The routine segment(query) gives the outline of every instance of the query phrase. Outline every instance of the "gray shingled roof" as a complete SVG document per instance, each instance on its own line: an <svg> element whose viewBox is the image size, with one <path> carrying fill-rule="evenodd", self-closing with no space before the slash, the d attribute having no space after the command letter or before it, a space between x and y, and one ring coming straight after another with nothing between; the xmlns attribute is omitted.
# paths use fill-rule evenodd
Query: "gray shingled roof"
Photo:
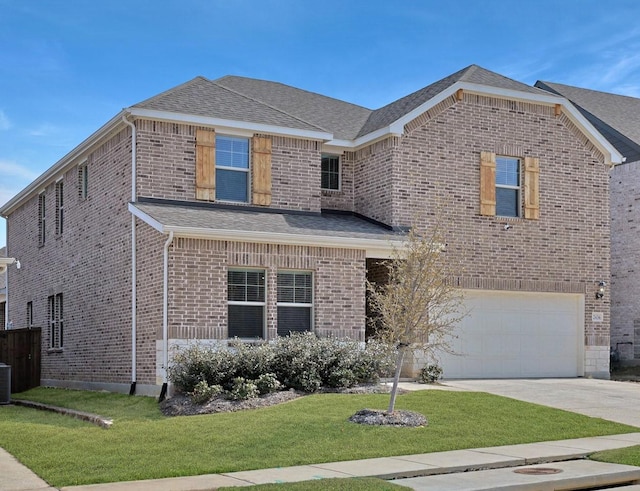
<svg viewBox="0 0 640 491"><path fill-rule="evenodd" d="M326 129L298 119L282 111L228 89L203 77L197 77L192 80L132 106L136 108L150 109L164 111L256 123L274 125L289 128L316 131L327 131Z"/></svg>
<svg viewBox="0 0 640 491"><path fill-rule="evenodd" d="M252 210L226 209L175 204L140 202L135 202L135 207L166 227L185 227L205 230L244 231L298 235L310 235L324 237L357 238L379 240L388 240L397 239L401 234L352 215L332 214L296 214L259 212Z"/></svg>
<svg viewBox="0 0 640 491"><path fill-rule="evenodd" d="M354 139L372 111L363 107L308 91L303 90L280 83L235 76L227 76L213 81L217 84L273 107L277 107L286 113L332 132L335 139Z"/></svg>
<svg viewBox="0 0 640 491"><path fill-rule="evenodd" d="M627 96L613 94L556 83L537 81L536 86L567 98L604 137L630 162L640 160L640 99Z"/></svg>
<svg viewBox="0 0 640 491"><path fill-rule="evenodd" d="M549 93L513 80L475 65L471 65L441 80L374 111L357 105L279 83L237 76L226 76L213 81L200 76L188 82L135 105L133 107L204 116L307 130L324 131L333 134L334 139L352 140L387 126L401 118L457 82L465 82L535 94Z"/></svg>
<svg viewBox="0 0 640 491"><path fill-rule="evenodd" d="M535 94L549 94L544 91L513 80L475 65L471 65L430 85L404 97L373 112L357 136L361 136L372 132L389 125L436 96L457 82L464 82Z"/></svg>

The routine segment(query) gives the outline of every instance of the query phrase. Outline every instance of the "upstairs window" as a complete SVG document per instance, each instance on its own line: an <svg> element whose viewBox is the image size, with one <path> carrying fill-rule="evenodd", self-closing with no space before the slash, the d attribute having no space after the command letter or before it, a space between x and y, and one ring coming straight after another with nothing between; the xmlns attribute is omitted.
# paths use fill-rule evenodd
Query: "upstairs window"
<svg viewBox="0 0 640 491"><path fill-rule="evenodd" d="M264 270L236 270L230 269L227 276L228 300L228 338L264 338L265 322L265 301L266 295Z"/></svg>
<svg viewBox="0 0 640 491"><path fill-rule="evenodd" d="M44 192L38 196L38 242L39 246L44 246L46 237L45 230L46 232L46 196Z"/></svg>
<svg viewBox="0 0 640 491"><path fill-rule="evenodd" d="M278 272L277 283L277 311L278 319L277 332L279 336L284 336L288 335L292 332L303 332L312 330L313 284L311 272Z"/></svg>
<svg viewBox="0 0 640 491"><path fill-rule="evenodd" d="M55 184L55 189L56 207L55 209L56 235L59 235L63 233L64 219L64 188L63 183L64 182L60 181Z"/></svg>
<svg viewBox="0 0 640 491"><path fill-rule="evenodd" d="M496 215L507 217L516 217L520 216L520 160L516 158L497 156L496 159Z"/></svg>
<svg viewBox="0 0 640 491"><path fill-rule="evenodd" d="M249 202L249 140L245 138L225 136L221 136L217 135L215 146L215 167L216 199L226 201L245 202Z"/></svg>
<svg viewBox="0 0 640 491"><path fill-rule="evenodd" d="M498 156L491 152L481 152L480 165L480 214L486 216L519 217L526 219L537 220L540 216L540 193L539 189L540 173L540 163L538 157L526 157L522 159L511 157Z"/></svg>
<svg viewBox="0 0 640 491"><path fill-rule="evenodd" d="M87 163L82 163L78 168L78 195L79 199L83 200L88 197L88 168Z"/></svg>
<svg viewBox="0 0 640 491"><path fill-rule="evenodd" d="M340 190L340 161L339 156L333 155L322 155L321 162L321 188L325 190Z"/></svg>
<svg viewBox="0 0 640 491"><path fill-rule="evenodd" d="M59 293L48 297L49 328L50 332L50 341L49 345L51 349L61 349L63 346L63 328L64 324L63 309L63 293Z"/></svg>

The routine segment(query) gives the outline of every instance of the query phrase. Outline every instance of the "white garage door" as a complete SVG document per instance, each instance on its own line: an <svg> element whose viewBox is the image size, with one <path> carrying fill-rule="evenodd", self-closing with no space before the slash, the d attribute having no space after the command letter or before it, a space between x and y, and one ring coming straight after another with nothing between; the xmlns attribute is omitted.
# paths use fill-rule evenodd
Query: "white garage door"
<svg viewBox="0 0 640 491"><path fill-rule="evenodd" d="M469 313L457 331L458 338L453 343L454 350L461 356L442 355L441 360L445 378L502 378L547 377L573 377L583 375L583 348L584 300L582 295L565 294L493 292L467 290L465 294L465 303Z"/></svg>

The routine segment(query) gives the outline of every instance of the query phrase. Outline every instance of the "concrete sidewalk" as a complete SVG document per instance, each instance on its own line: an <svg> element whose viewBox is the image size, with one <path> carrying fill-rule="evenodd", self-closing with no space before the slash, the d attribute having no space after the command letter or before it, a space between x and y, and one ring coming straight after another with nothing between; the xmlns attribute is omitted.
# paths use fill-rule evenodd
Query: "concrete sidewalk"
<svg viewBox="0 0 640 491"><path fill-rule="evenodd" d="M417 476L431 476L460 473L471 486L464 489L486 489L486 475L469 471L510 468L537 464L581 459L596 451L627 447L640 444L640 433L627 434L506 446L371 459L227 473L223 474L104 484L64 487L61 491L202 491L224 486L248 486L256 484L292 482L326 478L342 478L372 476L384 479L413 478ZM584 461L586 465L572 469L565 474L566 478L578 479L606 473L615 474L621 482L640 481L640 468ZM433 487L415 482L402 483L417 489L441 489L442 482L438 481ZM477 488L473 487L474 477L477 478ZM16 488L12 491L22 491L26 488Z"/></svg>

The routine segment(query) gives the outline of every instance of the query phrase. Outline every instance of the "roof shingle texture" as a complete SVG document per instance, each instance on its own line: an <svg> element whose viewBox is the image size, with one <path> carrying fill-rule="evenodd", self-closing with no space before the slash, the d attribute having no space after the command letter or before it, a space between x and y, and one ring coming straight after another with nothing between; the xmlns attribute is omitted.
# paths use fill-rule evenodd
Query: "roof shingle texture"
<svg viewBox="0 0 640 491"><path fill-rule="evenodd" d="M199 77L137 104L133 107L188 114L307 130L324 131L333 134L334 139L352 140L388 126L428 101L458 81L535 94L549 93L513 80L475 65L471 65L430 85L376 110L372 110L350 103L280 83L235 76L227 76L214 80Z"/></svg>
<svg viewBox="0 0 640 491"><path fill-rule="evenodd" d="M621 154L627 158L627 162L640 161L640 99L550 82L537 81L536 86L560 95L569 100L585 117Z"/></svg>
<svg viewBox="0 0 640 491"><path fill-rule="evenodd" d="M173 204L138 202L133 205L138 209L166 227L182 227L214 231L245 231L297 235L310 235L323 237L355 238L381 240L390 240L399 238L401 234L352 215L330 214L295 214L258 212L251 210L225 209Z"/></svg>

